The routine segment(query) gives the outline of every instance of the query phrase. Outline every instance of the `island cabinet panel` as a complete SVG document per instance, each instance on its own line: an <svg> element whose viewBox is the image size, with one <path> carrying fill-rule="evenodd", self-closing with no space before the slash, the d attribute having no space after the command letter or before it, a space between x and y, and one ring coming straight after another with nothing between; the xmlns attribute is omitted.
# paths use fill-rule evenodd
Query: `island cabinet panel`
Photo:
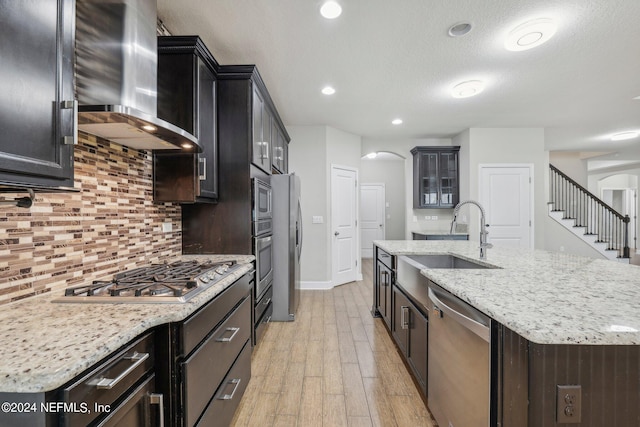
<svg viewBox="0 0 640 427"><path fill-rule="evenodd" d="M532 343L505 328L503 336L503 422L502 427L557 427L570 425L585 426L627 427L640 425L640 346L620 345L547 345ZM573 425L557 421L557 412L565 409L557 407L557 385L579 385L581 389L581 409L574 415L581 420Z"/></svg>
<svg viewBox="0 0 640 427"><path fill-rule="evenodd" d="M384 251L378 248L376 252L375 275L375 296L374 309L383 319L387 327L391 330L392 324L392 286L395 280L395 258Z"/></svg>
<svg viewBox="0 0 640 427"><path fill-rule="evenodd" d="M405 358L420 388L425 396L427 395L427 356L428 334L428 324L427 317L418 310L415 304L396 286L392 286L393 290L393 314L392 335L402 354Z"/></svg>

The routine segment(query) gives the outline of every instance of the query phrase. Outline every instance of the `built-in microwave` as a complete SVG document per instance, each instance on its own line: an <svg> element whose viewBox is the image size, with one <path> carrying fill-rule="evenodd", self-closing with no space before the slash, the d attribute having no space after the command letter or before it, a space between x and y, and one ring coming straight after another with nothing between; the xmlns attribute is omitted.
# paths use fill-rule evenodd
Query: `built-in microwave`
<svg viewBox="0 0 640 427"><path fill-rule="evenodd" d="M258 301L263 294L273 282L273 248L272 235L262 237L258 237L254 238L254 251L256 267L256 275L255 300Z"/></svg>
<svg viewBox="0 0 640 427"><path fill-rule="evenodd" d="M257 178L253 178L253 221L256 222L272 218L272 190L270 184Z"/></svg>

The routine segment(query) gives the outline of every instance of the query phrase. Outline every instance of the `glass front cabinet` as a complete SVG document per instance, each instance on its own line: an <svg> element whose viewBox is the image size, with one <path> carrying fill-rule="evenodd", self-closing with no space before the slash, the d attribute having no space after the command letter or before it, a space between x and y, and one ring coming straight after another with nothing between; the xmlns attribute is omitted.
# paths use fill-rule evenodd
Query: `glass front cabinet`
<svg viewBox="0 0 640 427"><path fill-rule="evenodd" d="M459 146L416 146L411 151L413 158L413 190L414 198L413 209L438 208L453 208L459 202L459 172L458 168Z"/></svg>

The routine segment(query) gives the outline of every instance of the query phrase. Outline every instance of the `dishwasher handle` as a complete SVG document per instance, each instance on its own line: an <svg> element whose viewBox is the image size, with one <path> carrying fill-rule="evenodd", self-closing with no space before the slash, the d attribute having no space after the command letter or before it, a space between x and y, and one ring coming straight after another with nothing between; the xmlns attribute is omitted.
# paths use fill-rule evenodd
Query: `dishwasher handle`
<svg viewBox="0 0 640 427"><path fill-rule="evenodd" d="M428 288L428 294L430 299L434 305L434 311L439 311L439 318L446 314L453 320L472 332L485 341L490 343L490 328L486 325L476 321L470 318L448 306L441 300L436 295L432 288Z"/></svg>

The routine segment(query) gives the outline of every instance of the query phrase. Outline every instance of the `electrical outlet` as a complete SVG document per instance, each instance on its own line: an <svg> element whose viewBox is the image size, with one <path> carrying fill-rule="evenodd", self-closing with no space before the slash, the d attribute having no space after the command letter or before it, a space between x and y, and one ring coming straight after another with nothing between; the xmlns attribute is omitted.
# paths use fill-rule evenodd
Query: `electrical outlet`
<svg viewBox="0 0 640 427"><path fill-rule="evenodd" d="M424 216L425 220L431 220L431 216L425 216L425 218Z"/></svg>
<svg viewBox="0 0 640 427"><path fill-rule="evenodd" d="M438 216L432 216L431 219L434 220L438 220Z"/></svg>
<svg viewBox="0 0 640 427"><path fill-rule="evenodd" d="M166 222L162 224L162 231L165 233L172 232L172 223L170 222Z"/></svg>
<svg viewBox="0 0 640 427"><path fill-rule="evenodd" d="M576 424L581 422L581 385L557 385L556 423Z"/></svg>
<svg viewBox="0 0 640 427"><path fill-rule="evenodd" d="M417 222L418 220L417 216L415 214L413 217L413 222Z"/></svg>

